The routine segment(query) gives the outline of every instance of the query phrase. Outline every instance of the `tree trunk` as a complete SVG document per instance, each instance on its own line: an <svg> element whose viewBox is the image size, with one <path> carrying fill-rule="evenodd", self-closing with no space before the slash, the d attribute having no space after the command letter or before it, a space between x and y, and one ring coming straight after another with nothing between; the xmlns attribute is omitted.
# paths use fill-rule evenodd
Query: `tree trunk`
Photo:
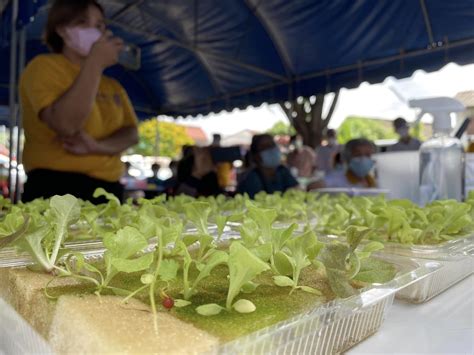
<svg viewBox="0 0 474 355"><path fill-rule="evenodd" d="M337 91L334 97L327 115L323 118L323 110L325 98L324 94L317 95L315 100L307 99L309 98L298 99L289 102L281 103L280 106L287 116L290 122L298 134L302 136L304 144L313 148L316 148L320 146L323 138L323 135L333 115L339 96L339 91Z"/></svg>

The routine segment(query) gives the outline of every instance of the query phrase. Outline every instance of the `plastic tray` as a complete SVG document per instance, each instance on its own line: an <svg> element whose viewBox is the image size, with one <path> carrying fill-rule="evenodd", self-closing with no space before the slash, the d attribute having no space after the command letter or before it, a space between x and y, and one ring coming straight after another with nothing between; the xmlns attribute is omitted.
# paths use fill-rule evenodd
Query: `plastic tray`
<svg viewBox="0 0 474 355"><path fill-rule="evenodd" d="M384 195L389 196L391 191L387 189L371 188L363 188L351 187L349 188L320 188L312 191L312 192L321 194L336 195L345 194L352 197L357 196L371 196Z"/></svg>
<svg viewBox="0 0 474 355"><path fill-rule="evenodd" d="M436 245L404 245L396 243L385 243L385 248L378 254L391 254L420 259L432 260L440 263L443 267L438 273L434 274L407 287L397 293L396 298L404 300L413 303L422 303L428 301L460 281L474 273L474 235L469 237L449 241ZM335 236L326 237L333 240L339 238Z"/></svg>
<svg viewBox="0 0 474 355"><path fill-rule="evenodd" d="M404 289L398 292L396 297L413 303L422 303L428 301L470 275L474 273L474 236L450 241L434 246L427 245L419 246L408 246L390 243L386 245L384 252L413 257L435 260L441 263L444 267L439 272Z"/></svg>
<svg viewBox="0 0 474 355"><path fill-rule="evenodd" d="M215 352L221 354L337 354L345 351L376 332L380 328L397 291L441 271L442 265L432 261L411 259L393 255L385 255L380 258L394 264L398 267L399 273L395 279L388 283L366 289L358 295L342 300L337 300L318 307L311 311L220 346Z"/></svg>
<svg viewBox="0 0 474 355"><path fill-rule="evenodd" d="M426 260L417 260L389 254L381 256L381 258L396 265L398 273L395 279L385 284L371 287L363 290L360 294L343 300L337 300L318 306L312 310L298 316L212 349L211 353L218 354L304 354L329 354L343 352L373 334L380 328L397 291L414 283L438 273L442 270L442 264ZM0 340L2 335L8 337L7 341L0 342L0 353L4 352L8 354L50 352L50 350L41 337L29 328L23 319L9 306L4 307L0 299Z"/></svg>

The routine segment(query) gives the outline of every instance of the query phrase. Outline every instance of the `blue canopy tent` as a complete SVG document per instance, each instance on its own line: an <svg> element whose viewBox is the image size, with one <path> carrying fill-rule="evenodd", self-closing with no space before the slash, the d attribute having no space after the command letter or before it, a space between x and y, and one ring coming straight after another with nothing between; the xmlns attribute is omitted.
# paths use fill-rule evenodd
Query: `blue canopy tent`
<svg viewBox="0 0 474 355"><path fill-rule="evenodd" d="M397 1L381 0L224 0L102 0L113 31L129 42L138 44L142 50L142 67L138 72L126 71L119 67L110 70L110 74L120 80L129 93L137 111L143 118L157 113L178 116L195 115L275 102L334 91L342 87L356 87L361 81L379 82L389 75L399 78L409 76L417 69L436 70L449 62L464 64L474 62L474 0L403 0ZM40 41L48 9L48 2L44 0L19 0L19 6L16 30L26 29L26 61L39 53L47 51ZM8 104L9 68L12 6L16 0L9 0L3 10L0 38L0 105Z"/></svg>
<svg viewBox="0 0 474 355"><path fill-rule="evenodd" d="M109 70L109 74L118 79L125 87L140 118L164 113L175 117L203 114L289 100L302 96L309 96L358 86L363 80L373 83L382 81L386 76L408 77L417 69L435 71L450 62L465 64L474 62L474 0L468 0L264 0L101 0L113 31L122 38L141 47L142 53L142 68L137 71L128 71L118 66ZM30 58L48 50L40 41L49 6L47 0L0 0L0 105L10 105L11 126L17 124L16 87L18 73Z"/></svg>

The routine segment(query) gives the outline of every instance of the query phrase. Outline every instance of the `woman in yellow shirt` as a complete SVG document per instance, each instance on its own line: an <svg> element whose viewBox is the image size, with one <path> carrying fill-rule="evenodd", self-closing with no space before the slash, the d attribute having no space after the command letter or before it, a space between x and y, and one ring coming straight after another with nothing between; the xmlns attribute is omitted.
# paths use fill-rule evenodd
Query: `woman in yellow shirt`
<svg viewBox="0 0 474 355"><path fill-rule="evenodd" d="M106 28L103 8L94 0L56 0L49 13L46 29L46 43L54 53L35 57L27 66L20 81L20 95L23 111L25 138L23 159L28 178L24 188L23 201L30 201L37 198L69 193L86 200L93 200L92 194L96 188L101 187L121 198L124 188L118 183L124 169L120 159L120 153L138 142L137 119L127 94L118 82L103 75L105 69L117 63L119 54L123 47L122 40L113 36Z"/></svg>

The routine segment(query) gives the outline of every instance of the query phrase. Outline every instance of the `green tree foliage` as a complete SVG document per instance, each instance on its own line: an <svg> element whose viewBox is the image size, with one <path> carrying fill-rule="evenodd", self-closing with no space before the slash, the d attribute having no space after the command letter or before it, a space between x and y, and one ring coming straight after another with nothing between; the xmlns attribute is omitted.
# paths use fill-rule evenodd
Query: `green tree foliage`
<svg viewBox="0 0 474 355"><path fill-rule="evenodd" d="M290 124L283 121L278 121L280 122L275 123L272 128L271 128L266 132L274 136L279 135L295 135L296 133L295 129Z"/></svg>
<svg viewBox="0 0 474 355"><path fill-rule="evenodd" d="M169 122L162 122L155 119L152 119L141 122L139 125L139 144L132 148L130 153L135 154L140 154L146 156L153 156L159 153L158 155L173 158L177 157L180 153L183 145L192 145L196 142L187 134L185 127ZM158 133L159 151L158 153L156 148L157 139L157 135Z"/></svg>
<svg viewBox="0 0 474 355"><path fill-rule="evenodd" d="M354 116L348 116L338 130L338 139L341 144L344 144L352 139L360 138L364 137L373 141L383 139L395 139L399 136L394 132L391 122L381 120L377 120Z"/></svg>

